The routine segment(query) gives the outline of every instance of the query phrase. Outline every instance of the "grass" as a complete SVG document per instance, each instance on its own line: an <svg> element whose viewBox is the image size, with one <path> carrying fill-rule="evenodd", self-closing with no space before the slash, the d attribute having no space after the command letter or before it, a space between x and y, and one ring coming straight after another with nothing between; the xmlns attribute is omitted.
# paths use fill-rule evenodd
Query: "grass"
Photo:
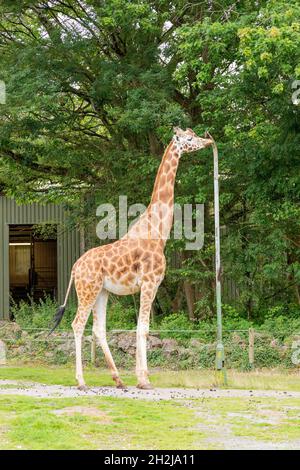
<svg viewBox="0 0 300 470"><path fill-rule="evenodd" d="M1 422L0 431L0 448L5 449L147 449L195 449L203 435L200 431L195 430L196 418L192 410L187 409L183 403L137 401L130 399L94 398L84 398L76 399L76 405L80 404L83 408L83 413L78 413L58 415L54 413L74 406L74 399L37 399L26 397L0 397ZM92 408L101 410L103 417L107 416L110 420L85 415L85 410ZM7 430L1 433L3 427Z"/></svg>
<svg viewBox="0 0 300 470"><path fill-rule="evenodd" d="M227 441L233 437L237 443L256 443L258 450L261 445L269 442L283 444L288 448L300 447L300 430L299 423L300 401L292 398L276 399L239 399L224 398L216 400L211 398L187 401L183 400L151 402L151 401L102 397L67 399L62 398L46 399L11 396L0 396L0 449L57 449L61 450L76 449L143 449L152 450L171 449L175 450L200 449L221 449L227 445ZM269 423L270 413L276 418L274 423ZM290 414L291 409L296 413Z"/></svg>
<svg viewBox="0 0 300 470"><path fill-rule="evenodd" d="M202 425L208 430L215 431L213 426L217 426L218 430L222 436L224 441L229 438L236 438L243 442L257 442L259 449L259 444L271 443L276 445L285 443L287 448L293 444L293 448L300 448L300 400L297 398L275 399L265 398L253 398L247 399L237 398L233 399L229 398L215 400L211 399L201 400L201 407L200 416L202 416Z"/></svg>
<svg viewBox="0 0 300 470"><path fill-rule="evenodd" d="M227 370L228 384L228 388L249 389L296 391L300 391L300 376L299 371L293 372L274 370L261 370L249 372L240 372L232 370ZM0 379L40 382L45 384L70 385L76 385L74 367L59 366L53 367L30 364L32 365L25 365L0 367ZM154 386L161 387L211 388L216 382L214 371L204 369L202 370L175 371L159 370L154 371L151 375L151 380ZM85 368L85 378L88 385L95 386L101 386L112 385L113 382L108 371L90 367ZM136 379L132 372L125 371L121 371L121 375L127 385L136 385Z"/></svg>
<svg viewBox="0 0 300 470"><path fill-rule="evenodd" d="M258 449L269 443L286 448L300 448L300 399L284 395L280 398L205 398L190 400L183 399L151 401L124 398L102 397L58 398L44 399L33 397L8 395L0 395L0 449L121 449L144 449L151 450L174 449L214 449L231 448L233 441L236 448L251 445ZM254 371L249 373L228 371L229 387L242 389L287 390L299 390L299 374L274 370L272 371ZM32 365L0 367L0 379L37 382L48 384L75 385L74 368L60 367L51 368ZM158 387L193 387L206 388L211 387L215 379L214 371L205 370L175 371L154 371L151 382ZM96 386L111 385L112 381L107 371L88 367L85 372L87 383ZM136 380L134 374L124 371L122 375L128 384L135 384ZM9 393L12 384L3 384L1 388Z"/></svg>

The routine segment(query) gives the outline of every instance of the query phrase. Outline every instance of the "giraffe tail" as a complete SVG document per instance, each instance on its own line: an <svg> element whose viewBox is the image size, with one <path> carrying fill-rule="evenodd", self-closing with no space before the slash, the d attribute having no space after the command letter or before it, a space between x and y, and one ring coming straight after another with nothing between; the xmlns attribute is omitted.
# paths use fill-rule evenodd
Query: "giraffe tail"
<svg viewBox="0 0 300 470"><path fill-rule="evenodd" d="M65 312L66 305L73 281L73 276L71 273L71 275L68 287L65 298L64 304L60 306L59 307L56 312L54 318L53 316L53 321L54 323L52 328L47 336L48 338L57 327L60 323Z"/></svg>

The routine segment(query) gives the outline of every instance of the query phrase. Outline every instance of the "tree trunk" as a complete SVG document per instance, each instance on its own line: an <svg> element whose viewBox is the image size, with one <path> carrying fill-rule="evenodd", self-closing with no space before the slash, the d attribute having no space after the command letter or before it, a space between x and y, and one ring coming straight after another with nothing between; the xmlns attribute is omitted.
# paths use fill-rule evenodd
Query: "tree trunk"
<svg viewBox="0 0 300 470"><path fill-rule="evenodd" d="M188 310L189 319L192 321L196 320L195 319L194 307L195 303L195 297L194 288L188 281L184 281L184 290L186 298Z"/></svg>
<svg viewBox="0 0 300 470"><path fill-rule="evenodd" d="M289 283L293 285L294 284L293 288L298 305L300 305L300 297L299 286L296 281L293 272L290 272L287 277L287 279L289 282ZM296 263L297 259L297 257L291 250L287 252L287 264L288 266L292 266L295 261Z"/></svg>
<svg viewBox="0 0 300 470"><path fill-rule="evenodd" d="M84 227L81 226L79 230L80 234L80 255L82 256L85 252L85 234Z"/></svg>
<svg viewBox="0 0 300 470"><path fill-rule="evenodd" d="M182 282L179 282L178 285L177 289L176 294L172 302L172 312L177 312L181 309L183 297L184 295Z"/></svg>

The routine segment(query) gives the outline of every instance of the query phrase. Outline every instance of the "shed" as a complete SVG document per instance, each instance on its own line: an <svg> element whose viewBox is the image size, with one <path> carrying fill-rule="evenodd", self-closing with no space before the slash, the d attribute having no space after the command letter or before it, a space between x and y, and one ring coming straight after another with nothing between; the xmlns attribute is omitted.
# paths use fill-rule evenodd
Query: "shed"
<svg viewBox="0 0 300 470"><path fill-rule="evenodd" d="M80 235L78 230L67 228L67 215L62 206L51 203L45 205L36 203L25 205L19 205L12 199L0 195L0 320L10 320L10 295L17 300L23 297L28 297L28 292L34 292L37 297L46 293L56 298L59 303L63 303L69 280L72 266L80 254ZM53 224L57 227L55 239L36 239L32 232L32 227L38 224Z"/></svg>

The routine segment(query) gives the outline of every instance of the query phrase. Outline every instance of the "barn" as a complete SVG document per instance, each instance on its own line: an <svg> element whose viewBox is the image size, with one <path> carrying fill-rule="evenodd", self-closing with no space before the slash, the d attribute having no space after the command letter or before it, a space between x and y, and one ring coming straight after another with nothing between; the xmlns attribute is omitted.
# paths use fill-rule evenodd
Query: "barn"
<svg viewBox="0 0 300 470"><path fill-rule="evenodd" d="M37 301L46 294L56 299L59 303L63 302L73 264L80 254L80 235L78 229L67 229L67 215L62 206L51 203L43 205L36 203L24 205L19 205L12 199L0 194L0 320L10 320L10 304L12 300L17 302L31 298ZM46 225L52 228L50 236L41 235L37 229Z"/></svg>

